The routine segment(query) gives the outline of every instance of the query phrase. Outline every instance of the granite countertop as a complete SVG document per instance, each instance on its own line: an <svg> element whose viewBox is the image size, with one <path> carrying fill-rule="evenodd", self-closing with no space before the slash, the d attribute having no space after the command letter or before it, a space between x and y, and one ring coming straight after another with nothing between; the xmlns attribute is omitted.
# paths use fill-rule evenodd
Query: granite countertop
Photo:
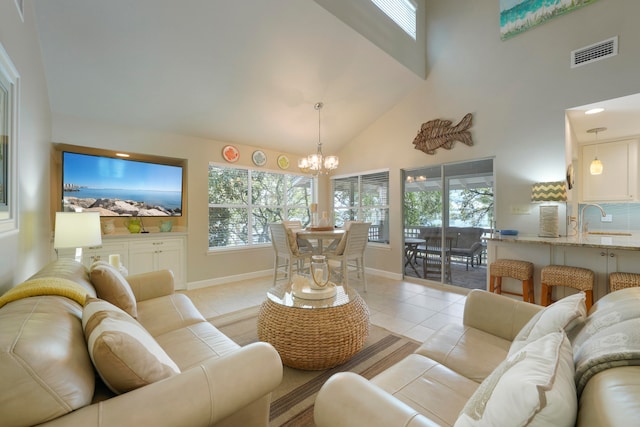
<svg viewBox="0 0 640 427"><path fill-rule="evenodd" d="M539 237L535 235L518 235L514 236L497 233L492 234L485 240L492 241L534 244L543 244L555 246L567 246L633 250L640 250L640 233L622 233L600 234L606 232L594 232L588 233L584 233L574 236L566 236L554 238Z"/></svg>

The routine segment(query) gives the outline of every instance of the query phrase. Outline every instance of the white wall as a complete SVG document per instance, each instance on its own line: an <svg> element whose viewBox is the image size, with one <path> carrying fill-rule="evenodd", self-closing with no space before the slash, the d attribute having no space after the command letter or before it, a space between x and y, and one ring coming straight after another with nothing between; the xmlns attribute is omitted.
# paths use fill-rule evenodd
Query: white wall
<svg viewBox="0 0 640 427"><path fill-rule="evenodd" d="M640 64L640 28L635 21L640 14L640 3L635 0L602 0L556 19L506 41L499 40L498 0L429 0L427 4L428 75L426 80L410 95L355 139L340 154L340 174L388 168L391 173L391 249L368 249L368 267L402 274L400 169L494 156L497 181L497 219L499 228L514 228L533 233L537 230L537 209L532 205L532 215L518 216L509 214L511 205L529 204L531 183L538 181L562 180L565 173L565 109L640 91L637 75ZM222 162L220 151L225 142L213 141L108 125L55 115L52 141L86 146L124 150L188 159L188 281L193 284L271 270L272 256L270 249L207 254L207 226L206 173L208 161ZM1 255L20 258L17 269L2 267L3 282L14 281L42 262L44 249L39 247L48 228L48 217L38 209L46 204L46 176L48 153L43 142L47 135L48 117L42 105L46 102L31 17L23 28L12 15L13 0L2 0L0 7L0 38L23 76L23 108L23 137L30 136L24 147L21 163L22 185L29 196L22 195L22 206L23 226L30 223L30 232L22 231L18 237L2 238ZM458 122L468 111L474 114L473 136L476 146L468 147L459 143L450 151L440 149L434 157L414 149L412 142L421 124L431 119L444 118ZM616 57L571 70L569 66L569 51L615 36L620 36L620 54ZM247 165L254 147L237 144ZM267 151L271 163L279 154ZM267 168L277 170L276 164L268 163Z"/></svg>
<svg viewBox="0 0 640 427"><path fill-rule="evenodd" d="M72 117L54 114L53 142L99 148L107 148L116 150L187 159L187 206L186 211L188 232L187 265L187 280L191 287L217 283L224 278L240 279L254 276L256 272L270 274L273 264L273 251L271 247L242 250L232 250L208 252L208 162L227 164L223 159L221 153L226 142L216 141L133 128L116 126ZM234 144L239 148L240 158L235 165L252 167L251 154L257 147L240 144ZM261 169L280 171L276 163L277 156L284 153L263 148L269 162ZM295 163L299 156L290 154L291 165L290 170L293 174L298 172Z"/></svg>
<svg viewBox="0 0 640 427"><path fill-rule="evenodd" d="M538 225L538 208L531 204L531 215L511 215L511 205L529 205L531 184L538 181L564 180L566 170L565 149L565 109L606 99L614 98L640 91L637 74L640 67L640 29L636 19L640 14L640 3L635 0L602 0L557 18L506 41L499 40L499 1L431 0L427 2L428 75L424 84L359 136L340 153L341 173L389 167L391 179L391 253L369 248L367 264L376 268L398 273L402 271L400 169L495 156L497 220L497 228L513 228L525 233L536 233ZM473 148L457 142L452 151L440 150L431 157L413 148L412 142L423 122L439 118L458 121L468 112L473 113ZM615 36L619 36L619 53L616 57L573 69L569 67L571 51Z"/></svg>
<svg viewBox="0 0 640 427"><path fill-rule="evenodd" d="M21 100L18 149L18 211L19 231L15 232L0 234L0 294L26 278L50 260L49 243L50 236L49 205L49 173L51 120L46 86L40 54L40 49L30 2L25 2L25 10L24 23L20 20L14 0L0 0L0 41L20 75L21 83Z"/></svg>

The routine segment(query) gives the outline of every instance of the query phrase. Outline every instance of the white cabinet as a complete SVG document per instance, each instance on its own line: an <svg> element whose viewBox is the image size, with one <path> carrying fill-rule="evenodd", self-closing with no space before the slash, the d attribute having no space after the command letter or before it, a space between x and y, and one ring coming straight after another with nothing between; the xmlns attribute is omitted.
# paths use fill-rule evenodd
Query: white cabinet
<svg viewBox="0 0 640 427"><path fill-rule="evenodd" d="M638 193L638 140L624 140L620 141L582 146L581 152L582 156L582 181L580 185L582 192L582 201L587 202L622 201L635 201L640 200ZM589 167L591 162L596 157L602 161L604 171L599 175L591 175Z"/></svg>
<svg viewBox="0 0 640 427"><path fill-rule="evenodd" d="M184 254L185 250L184 239L180 238L164 238L158 239L139 241L132 241L129 245L129 263L128 268L130 274L135 274L164 269L168 269L173 271L177 288L186 288L185 270L184 266L185 258Z"/></svg>
<svg viewBox="0 0 640 427"><path fill-rule="evenodd" d="M109 262L109 255L119 254L121 260L127 260L128 256L128 247L127 242L119 241L112 242L103 242L102 246L90 247L83 250L82 261L85 266L90 267L93 262L98 261L102 261Z"/></svg>
<svg viewBox="0 0 640 427"><path fill-rule="evenodd" d="M557 246L554 250L554 262L558 264L586 268L595 272L595 280L593 293L595 302L608 293L608 278L610 273L617 272L640 273L640 251L616 249L610 249L587 247L565 247ZM572 292L565 289L557 289L560 294L556 297L561 297Z"/></svg>
<svg viewBox="0 0 640 427"><path fill-rule="evenodd" d="M82 262L88 269L93 262L100 260L109 262L109 255L120 254L120 262L125 267L129 274L136 274L165 269L173 270L176 289L186 289L187 282L186 273L186 236L173 233L161 233L153 234L148 234L103 236L102 245L83 249L82 256ZM61 258L75 258L75 249L60 249L57 254Z"/></svg>

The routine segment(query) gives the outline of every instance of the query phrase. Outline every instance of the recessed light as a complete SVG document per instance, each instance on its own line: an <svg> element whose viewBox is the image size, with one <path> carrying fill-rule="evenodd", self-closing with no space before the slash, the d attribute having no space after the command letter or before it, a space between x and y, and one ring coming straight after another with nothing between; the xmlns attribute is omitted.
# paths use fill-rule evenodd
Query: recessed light
<svg viewBox="0 0 640 427"><path fill-rule="evenodd" d="M594 114L596 114L604 111L604 108L601 108L597 107L599 108L594 108L586 111L585 114L589 115Z"/></svg>
<svg viewBox="0 0 640 427"><path fill-rule="evenodd" d="M125 153L116 153L116 156L121 157L126 157L126 158L130 157L130 155Z"/></svg>

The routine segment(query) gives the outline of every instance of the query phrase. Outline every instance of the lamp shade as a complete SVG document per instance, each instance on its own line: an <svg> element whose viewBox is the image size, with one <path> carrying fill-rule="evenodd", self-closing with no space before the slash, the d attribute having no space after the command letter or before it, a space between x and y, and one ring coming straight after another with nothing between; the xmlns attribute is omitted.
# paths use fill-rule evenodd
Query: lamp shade
<svg viewBox="0 0 640 427"><path fill-rule="evenodd" d="M531 202L539 202L556 201L561 202L567 200L566 185L565 181L558 181L554 182L542 182L533 184L532 189Z"/></svg>
<svg viewBox="0 0 640 427"><path fill-rule="evenodd" d="M54 247L55 249L66 248L79 248L100 245L102 241L101 237L100 216L99 212L56 212Z"/></svg>
<svg viewBox="0 0 640 427"><path fill-rule="evenodd" d="M598 175L602 174L603 170L603 165L601 161L596 158L591 162L590 167L590 174L593 175Z"/></svg>

